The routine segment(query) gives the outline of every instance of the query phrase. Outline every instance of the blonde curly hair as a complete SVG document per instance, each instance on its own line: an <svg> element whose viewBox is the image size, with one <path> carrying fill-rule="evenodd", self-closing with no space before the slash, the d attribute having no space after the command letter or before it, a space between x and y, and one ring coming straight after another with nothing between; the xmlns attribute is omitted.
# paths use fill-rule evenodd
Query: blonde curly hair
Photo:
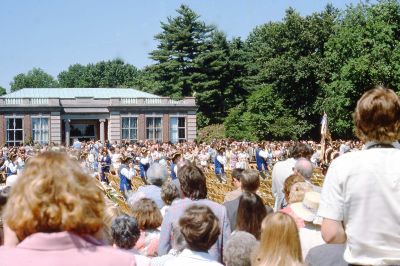
<svg viewBox="0 0 400 266"><path fill-rule="evenodd" d="M92 235L101 229L103 222L104 203L103 194L96 185L94 179L84 173L77 162L69 158L67 154L58 152L45 152L35 157L28 162L17 183L12 189L10 197L4 211L4 220L8 225L16 234L20 241L35 233L42 232L48 233L53 232L69 231L79 235Z"/></svg>

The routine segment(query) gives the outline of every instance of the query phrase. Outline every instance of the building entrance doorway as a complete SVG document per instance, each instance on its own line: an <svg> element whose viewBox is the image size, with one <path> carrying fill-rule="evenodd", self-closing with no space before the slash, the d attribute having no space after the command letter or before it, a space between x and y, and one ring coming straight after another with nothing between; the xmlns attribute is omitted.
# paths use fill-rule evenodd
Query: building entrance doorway
<svg viewBox="0 0 400 266"><path fill-rule="evenodd" d="M98 120L71 120L70 125L70 143L73 143L74 139L78 139L80 141L85 141L96 140L98 139L99 129Z"/></svg>

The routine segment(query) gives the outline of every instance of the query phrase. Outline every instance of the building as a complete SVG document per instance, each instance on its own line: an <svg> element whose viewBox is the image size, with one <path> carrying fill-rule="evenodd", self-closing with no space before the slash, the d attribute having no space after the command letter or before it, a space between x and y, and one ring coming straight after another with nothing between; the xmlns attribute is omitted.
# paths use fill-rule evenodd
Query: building
<svg viewBox="0 0 400 266"><path fill-rule="evenodd" d="M112 142L116 141L127 140L134 142L141 140L149 140L165 142L193 141L196 137L196 108L195 99L191 97L180 100L174 100L168 97L163 97L128 88L25 88L0 97L0 145L6 145L10 146L33 142L45 144L52 143L70 145L73 139L88 140L92 139L99 140L103 142L107 139Z"/></svg>

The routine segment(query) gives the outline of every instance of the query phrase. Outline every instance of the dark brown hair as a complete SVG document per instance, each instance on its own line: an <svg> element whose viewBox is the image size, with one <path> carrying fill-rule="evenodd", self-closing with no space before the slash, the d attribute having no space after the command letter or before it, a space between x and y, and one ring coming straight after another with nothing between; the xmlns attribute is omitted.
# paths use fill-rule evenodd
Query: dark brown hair
<svg viewBox="0 0 400 266"><path fill-rule="evenodd" d="M207 252L210 248L217 240L220 233L219 223L218 219L209 207L204 205L197 205L195 204L186 209L181 217L179 221L179 225L181 229L181 232L185 239L190 250L199 251Z"/></svg>
<svg viewBox="0 0 400 266"><path fill-rule="evenodd" d="M400 139L400 100L398 95L392 90L379 86L364 93L357 103L354 115L353 116L356 129L355 130L357 137L363 141L392 142Z"/></svg>
<svg viewBox="0 0 400 266"><path fill-rule="evenodd" d="M252 169L247 169L243 171L240 177L241 186L242 190L246 191L250 191L253 192L257 191L260 185L259 171Z"/></svg>
<svg viewBox="0 0 400 266"><path fill-rule="evenodd" d="M206 178L204 174L200 168L192 164L188 165L184 165L178 172L178 177L180 184L182 192L185 196L191 199L204 199L207 197L207 193Z"/></svg>
<svg viewBox="0 0 400 266"><path fill-rule="evenodd" d="M143 198L135 202L132 206L132 214L134 218L136 218L138 225L141 230L149 230L158 228L162 223L163 218L161 213L155 202L152 200L147 198Z"/></svg>
<svg viewBox="0 0 400 266"><path fill-rule="evenodd" d="M263 220L267 214L266 208L261 198L256 194L252 192L244 191L239 200L239 204L236 222L236 229L241 231L245 231L253 235L256 239L260 240L261 229L261 225Z"/></svg>

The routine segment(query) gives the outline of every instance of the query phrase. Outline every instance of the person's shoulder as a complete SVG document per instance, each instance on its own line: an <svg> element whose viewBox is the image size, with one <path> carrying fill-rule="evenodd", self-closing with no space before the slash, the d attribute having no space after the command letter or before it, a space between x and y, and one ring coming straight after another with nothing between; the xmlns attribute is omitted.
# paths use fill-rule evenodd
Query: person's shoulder
<svg viewBox="0 0 400 266"><path fill-rule="evenodd" d="M237 206L238 206L240 199L240 197L236 198L232 200L228 201L223 204L227 209L229 208L233 208Z"/></svg>

